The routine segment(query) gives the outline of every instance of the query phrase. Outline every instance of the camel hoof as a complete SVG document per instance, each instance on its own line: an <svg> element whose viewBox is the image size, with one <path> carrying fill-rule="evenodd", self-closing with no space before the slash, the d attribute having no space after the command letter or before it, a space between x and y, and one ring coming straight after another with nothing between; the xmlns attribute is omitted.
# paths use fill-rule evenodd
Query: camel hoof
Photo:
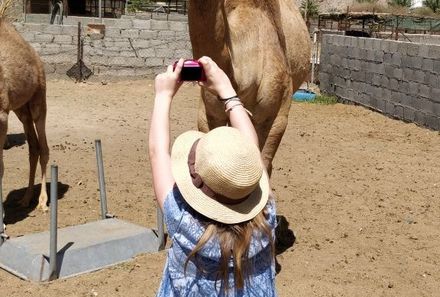
<svg viewBox="0 0 440 297"><path fill-rule="evenodd" d="M48 212L49 208L45 205L47 204L39 204L37 208L43 212L45 213Z"/></svg>

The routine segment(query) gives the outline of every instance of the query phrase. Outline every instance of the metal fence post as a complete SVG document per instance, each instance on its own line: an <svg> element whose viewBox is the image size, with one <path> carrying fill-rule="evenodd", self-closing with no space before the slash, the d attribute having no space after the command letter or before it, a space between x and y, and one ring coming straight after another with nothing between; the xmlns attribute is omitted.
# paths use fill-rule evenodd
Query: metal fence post
<svg viewBox="0 0 440 297"><path fill-rule="evenodd" d="M50 248L49 271L50 273L49 280L53 280L58 278L57 265L57 210L58 188L57 186L58 182L58 166L52 164L51 169L51 174L50 197Z"/></svg>
<svg viewBox="0 0 440 297"><path fill-rule="evenodd" d="M99 185L100 195L101 215L102 219L105 219L111 217L108 213L107 204L106 192L105 183L104 170L103 166L102 149L101 140L97 139L96 141L95 139L95 146L97 162L98 170Z"/></svg>
<svg viewBox="0 0 440 297"><path fill-rule="evenodd" d="M157 228L158 232L157 237L158 235L159 250L163 250L164 248L165 243L164 228L164 223L163 214L160 208L161 207L157 207Z"/></svg>
<svg viewBox="0 0 440 297"><path fill-rule="evenodd" d="M2 187L1 178L0 181L0 246L2 245L7 238L7 237L4 232L5 232L3 216L4 216L3 199L2 191Z"/></svg>

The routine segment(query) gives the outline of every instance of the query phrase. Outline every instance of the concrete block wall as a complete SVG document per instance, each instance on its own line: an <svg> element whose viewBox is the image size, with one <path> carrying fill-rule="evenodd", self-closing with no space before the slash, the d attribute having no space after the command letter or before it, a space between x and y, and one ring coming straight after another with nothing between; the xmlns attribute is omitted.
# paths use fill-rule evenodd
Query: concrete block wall
<svg viewBox="0 0 440 297"><path fill-rule="evenodd" d="M379 39L353 37L333 35L324 35L322 42L319 79L321 91L326 93L335 95L344 101L356 103L376 110L390 116L409 122L413 122L440 131L440 46Z"/></svg>
<svg viewBox="0 0 440 297"><path fill-rule="evenodd" d="M192 58L192 51L189 38L187 21L179 21L148 20L132 19L113 19L106 24L105 35L94 34L86 35L86 23L83 19L82 35L84 39L83 56L83 61L93 72L95 76L138 76L153 77L164 69L164 66L168 65L181 57ZM22 35L38 52L45 64L47 74L65 75L66 71L72 67L77 61L78 51L78 25L54 25L38 23L15 23L16 28Z"/></svg>

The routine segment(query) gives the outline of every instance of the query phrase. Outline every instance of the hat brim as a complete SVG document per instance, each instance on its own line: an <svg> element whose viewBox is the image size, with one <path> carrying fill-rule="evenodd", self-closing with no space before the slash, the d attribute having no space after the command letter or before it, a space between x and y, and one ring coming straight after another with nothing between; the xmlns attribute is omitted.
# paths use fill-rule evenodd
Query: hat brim
<svg viewBox="0 0 440 297"><path fill-rule="evenodd" d="M249 196L246 200L238 204L231 205L229 204L223 204L209 197L193 185L188 166L188 156L194 142L206 134L196 131L189 131L178 136L174 143L171 154L172 164L172 173L176 183L185 201L195 210L199 213L215 221L227 224L235 224L250 220L256 216L263 210L267 203L269 195L269 179L267 174L264 170L259 182L259 185Z"/></svg>

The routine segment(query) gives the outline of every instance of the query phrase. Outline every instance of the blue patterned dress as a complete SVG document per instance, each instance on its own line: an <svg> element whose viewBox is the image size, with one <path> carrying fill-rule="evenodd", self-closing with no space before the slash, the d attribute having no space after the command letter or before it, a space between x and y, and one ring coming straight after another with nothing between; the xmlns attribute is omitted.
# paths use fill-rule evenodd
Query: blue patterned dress
<svg viewBox="0 0 440 297"><path fill-rule="evenodd" d="M193 261L188 261L185 274L184 265L188 255L194 248L205 230L200 221L201 216L186 203L177 187L168 193L164 203L164 214L169 236L172 240L172 246L168 251L168 255L164 270L161 284L157 296L162 297L182 296L195 297L221 296L252 297L277 297L275 289L275 269L268 238L260 233L254 233L249 250L249 258L252 263L251 268L252 273L247 280L242 290L230 289L226 296L221 287L221 280L216 280L216 273L220 259L220 248L217 240L210 239L198 253L196 259L197 263L200 263L199 267L203 267L204 271L198 270ZM276 222L276 213L274 200L270 198L267 206L268 216L268 222L272 230L273 239ZM231 258L230 267L229 287L234 289L233 263Z"/></svg>

